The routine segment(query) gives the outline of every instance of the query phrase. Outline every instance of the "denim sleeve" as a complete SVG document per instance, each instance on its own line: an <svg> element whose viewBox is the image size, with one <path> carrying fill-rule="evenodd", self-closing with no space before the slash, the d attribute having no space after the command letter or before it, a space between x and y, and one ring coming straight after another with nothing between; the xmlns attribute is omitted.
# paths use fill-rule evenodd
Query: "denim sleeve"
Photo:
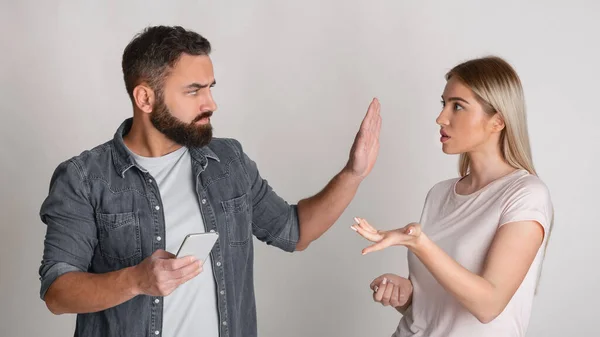
<svg viewBox="0 0 600 337"><path fill-rule="evenodd" d="M241 144L237 141L233 140L235 146L242 158L242 162L247 174L251 188L252 212L252 227L254 236L260 240L288 252L292 252L296 250L296 245L299 239L299 225L297 205L291 205L275 193L267 181L260 176L256 163L247 156L243 151Z"/></svg>
<svg viewBox="0 0 600 337"><path fill-rule="evenodd" d="M97 243L97 235L93 208L89 200L86 186L84 182L84 176L74 160L70 160L62 163L57 167L51 179L49 192L40 209L40 215L42 222L46 224L43 258L39 270L41 285L40 296L43 300L46 293L51 284L60 276L68 272L77 271L87 272Z"/></svg>

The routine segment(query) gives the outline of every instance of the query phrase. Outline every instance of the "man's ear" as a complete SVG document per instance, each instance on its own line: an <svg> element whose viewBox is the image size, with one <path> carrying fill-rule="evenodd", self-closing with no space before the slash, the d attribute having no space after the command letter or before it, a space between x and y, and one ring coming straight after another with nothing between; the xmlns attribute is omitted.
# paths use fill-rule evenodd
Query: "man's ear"
<svg viewBox="0 0 600 337"><path fill-rule="evenodd" d="M134 88L133 92L133 96L134 102L138 109L145 113L151 113L156 99L155 92L145 83L141 83Z"/></svg>

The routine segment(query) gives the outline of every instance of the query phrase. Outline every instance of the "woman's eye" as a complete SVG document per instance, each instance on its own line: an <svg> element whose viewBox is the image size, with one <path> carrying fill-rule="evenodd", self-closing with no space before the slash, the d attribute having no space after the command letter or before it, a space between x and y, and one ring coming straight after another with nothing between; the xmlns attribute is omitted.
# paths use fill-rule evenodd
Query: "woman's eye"
<svg viewBox="0 0 600 337"><path fill-rule="evenodd" d="M454 106L454 108L456 111L464 109L463 108L463 107L457 103L455 103Z"/></svg>

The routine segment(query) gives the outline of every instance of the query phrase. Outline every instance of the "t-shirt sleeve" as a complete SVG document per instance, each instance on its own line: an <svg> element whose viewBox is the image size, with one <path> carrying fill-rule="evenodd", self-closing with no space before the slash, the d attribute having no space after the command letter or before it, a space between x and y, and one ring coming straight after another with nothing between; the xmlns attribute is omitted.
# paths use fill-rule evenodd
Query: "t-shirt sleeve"
<svg viewBox="0 0 600 337"><path fill-rule="evenodd" d="M544 237L546 237L552 221L553 215L553 207L549 191L545 184L535 176L530 176L517 184L513 188L509 190L504 201L500 217L499 226L500 227L508 223L523 221L537 221L543 228L545 233Z"/></svg>

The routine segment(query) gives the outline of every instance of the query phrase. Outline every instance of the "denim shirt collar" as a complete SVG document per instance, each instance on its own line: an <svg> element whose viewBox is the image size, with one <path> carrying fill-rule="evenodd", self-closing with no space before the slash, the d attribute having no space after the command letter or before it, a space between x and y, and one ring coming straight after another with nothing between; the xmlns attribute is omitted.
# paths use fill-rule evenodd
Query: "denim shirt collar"
<svg viewBox="0 0 600 337"><path fill-rule="evenodd" d="M124 177L125 172L132 167L135 167L144 172L147 171L135 162L135 160L124 143L123 136L127 134L131 128L133 122L133 118L128 118L120 125L115 134L112 142L115 150L113 153L113 162L116 170L121 177ZM209 158L220 162L219 157L207 146L199 148L189 148L190 154L193 160L198 162L204 170L208 164L207 158Z"/></svg>

